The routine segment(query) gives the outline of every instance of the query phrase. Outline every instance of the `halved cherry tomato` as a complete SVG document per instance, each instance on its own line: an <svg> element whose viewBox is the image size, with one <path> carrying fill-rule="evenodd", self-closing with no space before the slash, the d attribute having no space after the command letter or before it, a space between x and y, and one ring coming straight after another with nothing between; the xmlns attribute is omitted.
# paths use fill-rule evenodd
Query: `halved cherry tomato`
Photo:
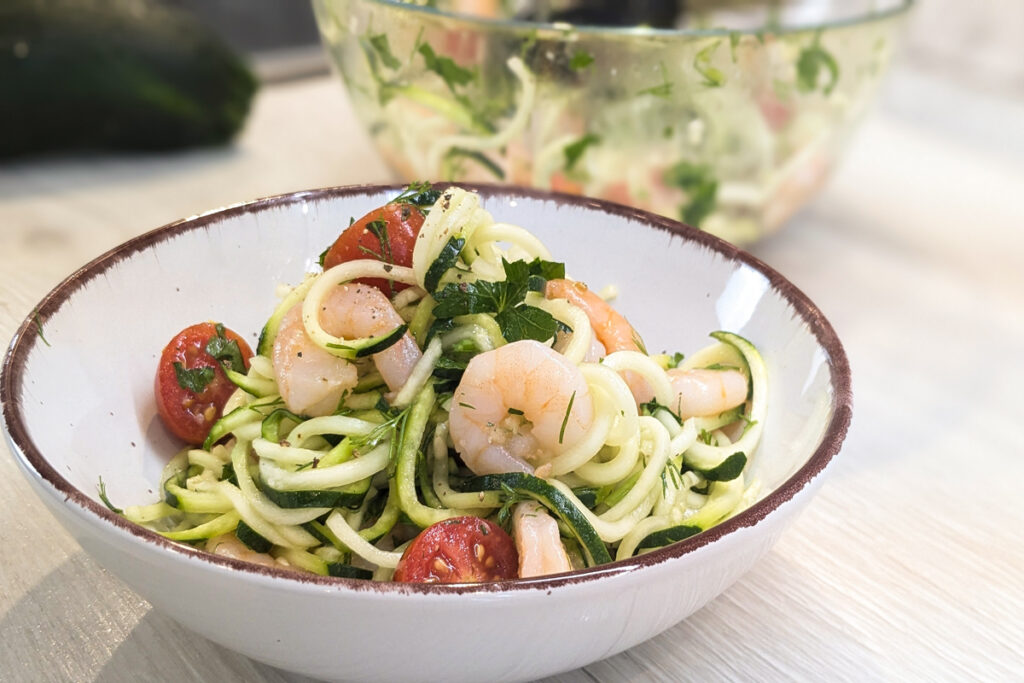
<svg viewBox="0 0 1024 683"><path fill-rule="evenodd" d="M391 264L409 267L412 263L412 257L417 235L424 221L424 214L418 207L407 203L390 203L368 213L346 229L326 252L323 267L327 269L344 262L359 259L374 258ZM375 278L365 278L357 281L377 288L389 295L405 289L408 285Z"/></svg>
<svg viewBox="0 0 1024 683"><path fill-rule="evenodd" d="M236 387L226 376L221 366L221 361L211 355L207 349L211 341L220 337L221 341L215 341L214 348L221 346L231 350L230 342L236 343L244 368L248 369L249 360L253 355L249 346L238 334L221 326L222 336L218 334L218 325L209 321L189 326L177 334L163 350L157 369L154 386L158 411L164 423L170 431L189 444L202 444L212 425L220 416L227 399ZM234 366L235 371L244 371Z"/></svg>
<svg viewBox="0 0 1024 683"><path fill-rule="evenodd" d="M471 516L464 516L438 522L421 532L406 549L396 569L393 579L399 582L456 583L495 581L517 578L518 569L518 554L513 540L501 527L487 520Z"/></svg>

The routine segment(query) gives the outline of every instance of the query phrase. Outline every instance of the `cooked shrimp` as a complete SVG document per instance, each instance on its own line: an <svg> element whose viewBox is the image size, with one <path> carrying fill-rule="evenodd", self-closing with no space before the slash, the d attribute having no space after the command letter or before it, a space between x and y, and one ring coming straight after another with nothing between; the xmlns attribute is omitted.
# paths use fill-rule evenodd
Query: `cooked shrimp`
<svg viewBox="0 0 1024 683"><path fill-rule="evenodd" d="M593 292L583 283L565 279L549 280L545 292L546 299L565 299L571 304L581 309L586 315L594 332L595 341L601 345L606 353L621 351L644 351L643 343L636 331L626 319L602 298ZM630 388L638 404L648 401L652 398L653 392L645 381L634 373L628 371L621 373ZM595 352L600 352L592 345L586 359L590 361Z"/></svg>
<svg viewBox="0 0 1024 683"><path fill-rule="evenodd" d="M452 400L450 414L450 433L455 447L470 470L478 475L516 471L533 472L582 440L594 422L594 407L589 387L578 368L555 351L537 341L521 340L478 355L469 362Z"/></svg>
<svg viewBox="0 0 1024 683"><path fill-rule="evenodd" d="M338 406L345 391L354 387L358 379L356 366L346 360L332 355L325 350L315 345L305 332L301 317L301 303L288 310L283 318L273 345L272 356L275 376L281 396L289 410L298 414L313 416L330 415Z"/></svg>
<svg viewBox="0 0 1024 683"><path fill-rule="evenodd" d="M526 578L569 571L573 569L561 540L557 523L538 502L530 501L517 503L513 512L513 533L519 560L518 578Z"/></svg>
<svg viewBox="0 0 1024 683"><path fill-rule="evenodd" d="M634 351L643 351L643 345L639 335L628 321L602 298L593 292L583 283L565 279L556 279L547 282L545 293L547 299L565 299L571 304L579 308L587 315L595 335L608 353L625 350Z"/></svg>
<svg viewBox="0 0 1024 683"><path fill-rule="evenodd" d="M255 552L242 543L232 531L228 533L208 539L205 547L208 552L213 554L271 567L280 567L285 566L269 554Z"/></svg>
<svg viewBox="0 0 1024 683"><path fill-rule="evenodd" d="M697 416L706 416L715 415L735 407L745 402L748 394L748 381L744 374L736 370L683 369L671 369L667 373L675 396L669 408L678 414L681 419Z"/></svg>
<svg viewBox="0 0 1024 683"><path fill-rule="evenodd" d="M282 321L273 349L274 370L279 389L288 409L299 414L321 416L333 413L346 391L354 387L358 379L357 367L347 360L336 357L315 345L306 333L302 320L302 307L300 303L287 312ZM352 338L384 335L404 323L385 295L374 287L356 284L345 284L336 288L324 299L320 314L320 323L327 332L335 336ZM373 356L373 361L389 389L396 391L404 384L422 354L412 337L407 332L398 342Z"/></svg>
<svg viewBox="0 0 1024 683"><path fill-rule="evenodd" d="M320 322L326 332L337 337L353 338L385 335L405 323L386 296L375 287L353 283L338 286L324 301L320 316ZM406 333L397 342L386 349L373 355L375 365L391 391L396 391L404 385L422 354L411 334Z"/></svg>

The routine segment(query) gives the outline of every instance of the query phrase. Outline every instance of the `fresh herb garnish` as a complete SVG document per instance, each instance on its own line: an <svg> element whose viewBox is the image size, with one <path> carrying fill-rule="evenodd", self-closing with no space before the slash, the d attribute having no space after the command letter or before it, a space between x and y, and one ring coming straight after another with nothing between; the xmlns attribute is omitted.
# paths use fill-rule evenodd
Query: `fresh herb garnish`
<svg viewBox="0 0 1024 683"><path fill-rule="evenodd" d="M216 335L206 343L205 351L222 365L226 369L241 373L245 372L244 360L237 342L226 337L223 325L219 323L215 324Z"/></svg>
<svg viewBox="0 0 1024 683"><path fill-rule="evenodd" d="M97 488L99 497L106 507L116 514L122 514L123 510L113 505L107 496L106 487L102 477L100 476Z"/></svg>
<svg viewBox="0 0 1024 683"><path fill-rule="evenodd" d="M462 174L461 165L458 160L466 159L474 161L478 163L499 180L505 180L505 172L497 163L478 150L474 150L457 147L453 147L446 152L445 159L445 163L449 166L443 174L445 177L452 178Z"/></svg>
<svg viewBox="0 0 1024 683"><path fill-rule="evenodd" d="M741 40L741 33L738 31L733 31L729 33L730 48L730 52L733 63L736 63L737 59L737 48Z"/></svg>
<svg viewBox="0 0 1024 683"><path fill-rule="evenodd" d="M531 262L522 261L508 262L503 259L506 280L493 282L484 280L473 282L451 283L435 294L437 302L432 314L439 319L453 318L457 316L479 313L489 313L494 315L505 339L510 342L525 339L544 341L554 336L558 324L550 313L523 303L528 291L542 291L547 280L564 277L564 264L535 259Z"/></svg>
<svg viewBox="0 0 1024 683"><path fill-rule="evenodd" d="M435 203L442 193L440 190L434 190L429 182L421 181L410 183L405 190L396 197L389 203L397 203L410 204L419 207L424 213L428 213L429 208Z"/></svg>
<svg viewBox="0 0 1024 683"><path fill-rule="evenodd" d="M33 321L36 328L37 334L46 346L50 347L51 345L45 337L43 333L43 328L38 312L33 312Z"/></svg>
<svg viewBox="0 0 1024 683"><path fill-rule="evenodd" d="M513 506L520 502L531 500L529 495L520 493L511 488L506 482L500 482L501 490L503 494L503 503L497 515L497 523L508 530L508 524L511 514Z"/></svg>
<svg viewBox="0 0 1024 683"><path fill-rule="evenodd" d="M350 442L355 450L364 454L386 440L390 440L390 453L389 462L393 464L397 462L397 455L404 439L405 427L411 406L401 410L392 409L382 397L378 402L376 408L385 418L384 422L378 425L367 434L358 436L349 436Z"/></svg>
<svg viewBox="0 0 1024 683"><path fill-rule="evenodd" d="M591 54L582 50L577 50L572 55L569 62L569 67L574 70L578 71L586 68L592 64L595 60L594 56Z"/></svg>
<svg viewBox="0 0 1024 683"><path fill-rule="evenodd" d="M371 221L367 224L366 229L377 238L380 248L380 254L375 254L371 250L367 250L379 260L385 263L392 264L394 263L387 227L387 221L379 219ZM363 249L362 244L359 249Z"/></svg>
<svg viewBox="0 0 1024 683"><path fill-rule="evenodd" d="M589 146L601 143L601 137L592 133L588 133L575 141L566 145L563 149L563 154L565 158L565 171L571 171L585 151Z"/></svg>
<svg viewBox="0 0 1024 683"><path fill-rule="evenodd" d="M839 66L835 57L820 45L821 35L819 31L812 44L802 49L797 62L797 87L800 92L807 93L815 91L819 86L820 77L823 67L828 73L828 79L822 87L823 94L827 96L831 94L838 82L839 76Z"/></svg>
<svg viewBox="0 0 1024 683"><path fill-rule="evenodd" d="M214 368L206 366L192 369L186 369L181 362L174 362L173 365L175 372L177 382L180 387L199 395L213 380L215 376Z"/></svg>
<svg viewBox="0 0 1024 683"><path fill-rule="evenodd" d="M680 363L684 361L685 355L680 352L676 352L669 357L667 365L667 369L673 369L678 367Z"/></svg>
<svg viewBox="0 0 1024 683"><path fill-rule="evenodd" d="M659 63L662 76L662 83L639 91L637 95L650 95L663 98L669 98L672 92L673 84L668 78L667 70L663 62Z"/></svg>
<svg viewBox="0 0 1024 683"><path fill-rule="evenodd" d="M569 417L576 395L576 391L574 391L570 397L560 429L558 442L562 445L563 441L564 435Z"/></svg>
<svg viewBox="0 0 1024 683"><path fill-rule="evenodd" d="M708 166L694 164L687 161L681 161L665 172L664 180L667 185L682 189L687 195L689 202L682 207L680 212L682 221L698 228L708 215L713 212L716 206L718 183Z"/></svg>
<svg viewBox="0 0 1024 683"><path fill-rule="evenodd" d="M456 95L456 86L466 85L474 79L476 75L474 71L461 67L450 58L445 56L438 56L429 44L424 42L419 45L418 52L423 56L426 68L440 76L452 93Z"/></svg>
<svg viewBox="0 0 1024 683"><path fill-rule="evenodd" d="M383 64L391 69L399 69L402 65L401 61L394 56L390 48L387 35L382 33L368 37L368 41L380 58Z"/></svg>
<svg viewBox="0 0 1024 683"><path fill-rule="evenodd" d="M719 69L711 65L712 58L721 41L716 40L698 52L694 59L693 65L696 71L701 74L704 78L703 84L709 87L719 87L723 85L725 81L725 76Z"/></svg>

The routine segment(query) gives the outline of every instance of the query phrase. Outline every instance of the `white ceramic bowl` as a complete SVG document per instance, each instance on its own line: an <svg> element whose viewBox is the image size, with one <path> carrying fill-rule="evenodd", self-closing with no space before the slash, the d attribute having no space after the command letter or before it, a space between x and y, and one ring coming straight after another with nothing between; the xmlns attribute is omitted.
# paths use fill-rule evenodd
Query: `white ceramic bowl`
<svg viewBox="0 0 1024 683"><path fill-rule="evenodd" d="M50 293L20 328L5 359L0 389L7 440L26 476L47 506L93 558L166 614L215 642L271 665L325 679L395 681L525 680L579 667L634 646L677 623L723 591L763 556L814 492L846 433L851 414L849 368L839 340L816 306L776 272L733 246L664 218L604 202L541 192L478 186L486 208L499 219L525 226L541 237L575 277L599 286L614 282L622 292L617 302L654 350L696 350L707 343L706 333L720 328L738 332L759 345L770 372L769 415L750 471L763 482L763 498L746 511L705 533L640 557L552 578L473 586L382 584L312 576L253 566L174 544L111 513L98 501L97 484L101 475L114 502L135 505L153 501L162 464L178 447L159 424L151 394L157 354L177 329L198 320L217 319L237 330L258 331L273 307L276 283L295 282L350 220L385 202L397 189L377 187L327 189L264 199L175 223L136 238L81 268Z"/></svg>

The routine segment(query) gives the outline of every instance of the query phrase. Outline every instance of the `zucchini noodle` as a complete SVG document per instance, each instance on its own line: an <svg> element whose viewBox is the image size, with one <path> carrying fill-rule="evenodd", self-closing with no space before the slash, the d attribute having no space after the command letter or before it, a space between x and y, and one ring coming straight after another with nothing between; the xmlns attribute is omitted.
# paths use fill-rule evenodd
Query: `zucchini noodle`
<svg viewBox="0 0 1024 683"><path fill-rule="evenodd" d="M202 447L183 450L169 461L160 479L162 502L125 508L123 516L173 539L264 564L351 578L389 580L421 530L453 518L476 516L506 525L517 537L520 556L555 551L517 530L523 516L552 516L578 566L625 559L701 532L753 503L760 491L747 466L755 454L767 411L767 372L755 345L731 332L712 332L714 343L673 366L668 356L620 348L607 335L610 305L545 297L547 282L564 278L564 270L539 239L522 227L494 221L475 194L453 187L436 194L412 248L411 266L362 257L310 275L284 295L270 315L247 372L227 375L237 386ZM324 330L321 312L339 304L329 295L341 285L365 277L406 285L369 313L382 333L346 339ZM487 138L460 139L457 144L474 150L500 144L510 133L506 130ZM533 98L532 84L515 59L508 65L522 82L524 102ZM616 332L622 340L639 337L630 327ZM693 396L685 381L707 384ZM331 312L358 317L359 309Z"/></svg>

